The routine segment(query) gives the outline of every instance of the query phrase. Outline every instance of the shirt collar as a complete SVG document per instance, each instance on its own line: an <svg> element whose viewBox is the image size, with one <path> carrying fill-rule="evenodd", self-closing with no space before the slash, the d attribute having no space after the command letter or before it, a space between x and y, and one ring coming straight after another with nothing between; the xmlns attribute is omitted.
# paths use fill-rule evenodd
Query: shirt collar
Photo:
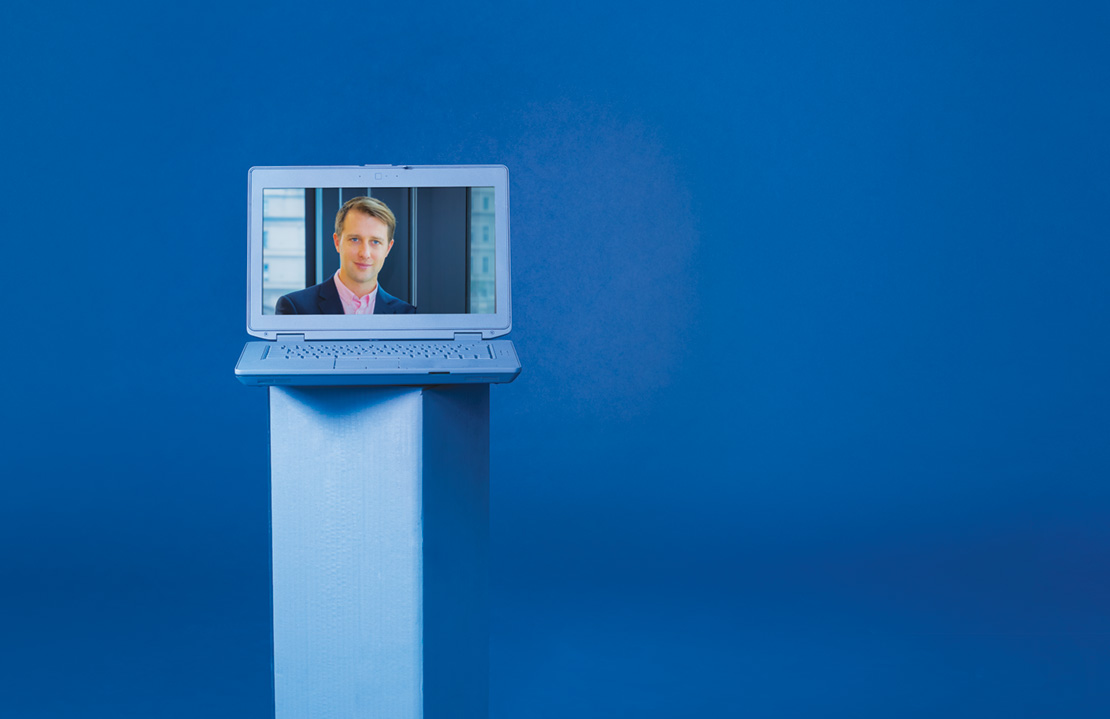
<svg viewBox="0 0 1110 719"><path fill-rule="evenodd" d="M358 309L362 308L364 313L367 311L364 309L371 306L375 303L376 297L380 284L376 284L375 289L362 297L361 298L348 288L339 278L339 270L332 276L341 301L345 309L345 314L356 314Z"/></svg>

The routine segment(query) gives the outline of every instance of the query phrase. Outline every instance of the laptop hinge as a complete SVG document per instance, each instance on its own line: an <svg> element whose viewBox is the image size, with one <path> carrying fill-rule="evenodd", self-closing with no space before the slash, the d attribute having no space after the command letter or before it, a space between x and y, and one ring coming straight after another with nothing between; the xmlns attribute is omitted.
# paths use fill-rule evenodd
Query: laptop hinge
<svg viewBox="0 0 1110 719"><path fill-rule="evenodd" d="M475 342L482 341L482 336L481 332L456 332L454 335L454 341L467 342Z"/></svg>
<svg viewBox="0 0 1110 719"><path fill-rule="evenodd" d="M302 333L284 333L278 332L275 339L280 342L301 342L305 341L305 335Z"/></svg>

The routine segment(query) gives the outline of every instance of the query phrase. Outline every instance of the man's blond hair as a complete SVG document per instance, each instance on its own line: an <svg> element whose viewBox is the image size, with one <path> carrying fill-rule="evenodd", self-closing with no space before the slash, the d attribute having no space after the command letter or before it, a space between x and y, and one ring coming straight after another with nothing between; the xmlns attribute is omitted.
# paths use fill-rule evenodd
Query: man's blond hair
<svg viewBox="0 0 1110 719"><path fill-rule="evenodd" d="M351 199L344 203L336 215L335 226L335 234L341 236L343 231L343 224L347 215L350 211L355 210L378 219L388 226L388 240L393 239L397 219L387 205L378 199L364 196L360 196Z"/></svg>

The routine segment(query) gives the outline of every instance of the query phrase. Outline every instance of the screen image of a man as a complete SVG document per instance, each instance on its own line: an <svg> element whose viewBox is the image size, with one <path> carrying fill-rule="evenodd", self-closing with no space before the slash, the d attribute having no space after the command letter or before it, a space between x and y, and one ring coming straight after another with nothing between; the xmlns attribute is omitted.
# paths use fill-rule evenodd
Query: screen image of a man
<svg viewBox="0 0 1110 719"><path fill-rule="evenodd" d="M392 247L396 218L390 209L381 201L371 197L356 197L347 201L337 213L333 238L340 260L340 267L332 277L316 285L281 296L276 303L277 315L302 314L411 314L416 309L408 303L387 293L378 283L378 276Z"/></svg>

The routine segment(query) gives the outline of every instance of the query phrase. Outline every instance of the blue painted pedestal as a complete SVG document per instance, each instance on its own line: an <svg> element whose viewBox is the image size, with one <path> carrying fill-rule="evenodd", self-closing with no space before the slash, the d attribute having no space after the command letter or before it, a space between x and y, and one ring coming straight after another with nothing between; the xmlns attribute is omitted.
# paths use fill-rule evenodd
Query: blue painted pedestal
<svg viewBox="0 0 1110 719"><path fill-rule="evenodd" d="M489 426L489 385L458 385L419 388L381 387L270 388L274 677L276 719L386 718L391 719L485 719L488 712L488 600L487 593Z"/></svg>

